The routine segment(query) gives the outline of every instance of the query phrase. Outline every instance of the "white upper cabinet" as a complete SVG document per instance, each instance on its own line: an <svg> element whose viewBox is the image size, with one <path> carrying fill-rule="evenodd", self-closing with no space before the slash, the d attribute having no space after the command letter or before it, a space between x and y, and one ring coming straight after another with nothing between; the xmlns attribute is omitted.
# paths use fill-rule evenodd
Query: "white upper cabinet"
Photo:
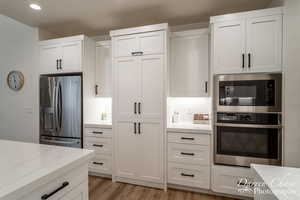
<svg viewBox="0 0 300 200"><path fill-rule="evenodd" d="M136 35L127 35L125 36L121 36L115 39L114 44L116 48L114 48L114 57L125 57L132 56L133 51L134 52L138 52L139 50L139 42Z"/></svg>
<svg viewBox="0 0 300 200"><path fill-rule="evenodd" d="M112 67L111 42L109 41L102 41L97 43L96 50L96 58L95 83L96 81L95 90L95 95L99 97L111 97L112 95Z"/></svg>
<svg viewBox="0 0 300 200"><path fill-rule="evenodd" d="M85 36L81 35L80 36L76 36L43 41L40 42L40 74L57 73L80 72L82 72L84 52L83 48Z"/></svg>
<svg viewBox="0 0 300 200"><path fill-rule="evenodd" d="M238 73L244 71L245 67L245 52L246 48L245 33L245 20L232 20L234 21L229 21L217 23L214 24L214 47L213 45L214 53L214 68L215 72L224 73L229 73L233 72Z"/></svg>
<svg viewBox="0 0 300 200"><path fill-rule="evenodd" d="M169 90L169 96L174 97L204 97L208 96L209 59L209 34L208 29L200 29L198 30L193 30L180 32L176 32L172 33L170 44L170 52L171 60L169 68L169 78L170 83Z"/></svg>
<svg viewBox="0 0 300 200"><path fill-rule="evenodd" d="M258 72L263 71L277 71L281 69L282 61L282 16L277 15L275 16L260 17L248 19L247 24L247 44L248 68L250 71L254 71Z"/></svg>
<svg viewBox="0 0 300 200"><path fill-rule="evenodd" d="M139 40L140 50L143 54L143 55L160 54L164 53L164 38L163 36L164 32L162 31L155 31L157 32L153 32L141 34L138 35Z"/></svg>
<svg viewBox="0 0 300 200"><path fill-rule="evenodd" d="M238 73L272 72L282 71L282 34L283 30L282 23L282 8L273 8L247 12L213 17L210 19L213 26L213 30L212 35L213 35L212 44L213 50L212 61L213 69L215 74Z"/></svg>

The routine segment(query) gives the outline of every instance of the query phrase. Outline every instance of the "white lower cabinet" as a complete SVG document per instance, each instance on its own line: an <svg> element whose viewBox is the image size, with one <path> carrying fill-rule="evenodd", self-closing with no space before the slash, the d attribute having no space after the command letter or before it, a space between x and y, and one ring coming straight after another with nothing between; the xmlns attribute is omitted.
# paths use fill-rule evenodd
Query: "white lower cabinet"
<svg viewBox="0 0 300 200"><path fill-rule="evenodd" d="M112 129L109 128L87 127L84 130L84 148L95 151L95 155L93 159L90 161L89 166L89 172L97 173L100 174L111 175L112 173Z"/></svg>
<svg viewBox="0 0 300 200"><path fill-rule="evenodd" d="M194 133L186 133L168 132L168 183L176 185L204 189L210 189L210 135L206 134Z"/></svg>
<svg viewBox="0 0 300 200"><path fill-rule="evenodd" d="M32 191L27 195L18 200L45 200L49 199L54 200L88 200L88 183L87 176L88 178L87 169L87 165L85 165L71 170L70 169L68 173L45 184L40 186L33 191Z"/></svg>
<svg viewBox="0 0 300 200"><path fill-rule="evenodd" d="M250 168L235 167L223 166L216 166L216 165L212 167L212 189L214 192L240 196L253 197L253 194L251 190L247 190L247 189L244 184L244 183L248 183L253 182L254 178L254 175Z"/></svg>

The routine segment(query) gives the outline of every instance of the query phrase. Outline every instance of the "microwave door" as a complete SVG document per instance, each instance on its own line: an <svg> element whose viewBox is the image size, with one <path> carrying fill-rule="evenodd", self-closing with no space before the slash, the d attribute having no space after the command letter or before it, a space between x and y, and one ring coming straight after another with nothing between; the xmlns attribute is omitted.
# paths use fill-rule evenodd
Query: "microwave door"
<svg viewBox="0 0 300 200"><path fill-rule="evenodd" d="M59 137L74 138L81 138L82 122L82 107L81 80L81 76L65 76L63 77L58 77L57 80L56 111L57 135L55 135Z"/></svg>

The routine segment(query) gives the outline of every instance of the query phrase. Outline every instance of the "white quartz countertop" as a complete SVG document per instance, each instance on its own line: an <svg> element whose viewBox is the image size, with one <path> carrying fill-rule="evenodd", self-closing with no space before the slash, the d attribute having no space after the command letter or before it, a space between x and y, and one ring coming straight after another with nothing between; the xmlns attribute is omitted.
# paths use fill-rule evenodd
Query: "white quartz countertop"
<svg viewBox="0 0 300 200"><path fill-rule="evenodd" d="M96 122L85 122L84 125L85 128L107 128L111 129L112 127L112 122L110 121L98 121Z"/></svg>
<svg viewBox="0 0 300 200"><path fill-rule="evenodd" d="M212 130L211 125L212 124L204 124L180 123L175 123L171 124L168 124L167 129L168 132L182 132L199 133L211 133Z"/></svg>
<svg viewBox="0 0 300 200"><path fill-rule="evenodd" d="M264 165L260 165L252 164L251 166L264 182L276 197L279 200L299 200L300 198L300 168L281 167L277 166Z"/></svg>
<svg viewBox="0 0 300 200"><path fill-rule="evenodd" d="M19 142L3 140L0 140L0 199L11 199L10 196L21 193L25 191L29 191L39 183L42 181L48 181L49 177L62 170L76 166L80 164L87 164L93 155L93 151L88 150L53 146Z"/></svg>

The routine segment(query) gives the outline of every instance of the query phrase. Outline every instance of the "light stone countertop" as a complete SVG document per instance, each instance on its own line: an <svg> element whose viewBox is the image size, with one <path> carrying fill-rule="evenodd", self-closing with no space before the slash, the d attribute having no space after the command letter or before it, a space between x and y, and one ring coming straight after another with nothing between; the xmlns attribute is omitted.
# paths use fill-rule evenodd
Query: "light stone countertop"
<svg viewBox="0 0 300 200"><path fill-rule="evenodd" d="M82 149L44 145L4 140L0 140L0 199L5 199L9 196L17 194L20 192L29 191L42 182L46 182L55 174L62 171L69 171L75 166L86 164L89 162L93 155L93 151Z"/></svg>
<svg viewBox="0 0 300 200"><path fill-rule="evenodd" d="M183 123L174 123L172 124L168 124L167 129L168 132L175 132L192 133L203 133L210 134L212 133L212 129L211 124L201 124Z"/></svg>
<svg viewBox="0 0 300 200"><path fill-rule="evenodd" d="M102 128L111 129L112 127L112 122L110 121L97 121L95 122L85 122L84 125L85 128Z"/></svg>

